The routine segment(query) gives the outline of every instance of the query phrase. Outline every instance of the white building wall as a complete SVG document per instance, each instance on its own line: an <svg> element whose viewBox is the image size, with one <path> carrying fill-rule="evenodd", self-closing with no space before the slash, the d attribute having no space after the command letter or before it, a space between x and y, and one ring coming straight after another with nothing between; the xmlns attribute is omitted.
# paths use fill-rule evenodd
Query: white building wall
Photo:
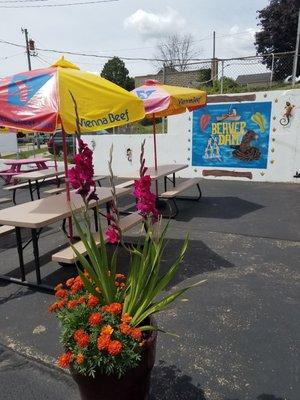
<svg viewBox="0 0 300 400"><path fill-rule="evenodd" d="M254 181L285 182L296 182L300 183L300 179L294 178L296 171L300 171L300 90L287 90L282 91L256 92L256 102L272 101L271 122L269 140L268 164L266 169L261 169L218 167L217 169L252 172ZM94 161L96 174L104 174L108 172L107 163L110 145L114 145L114 158L113 167L116 175L127 174L139 168L140 147L142 140L146 139L145 152L146 164L150 166L154 165L153 156L153 135L114 135L92 136L86 135L85 139L87 143L95 146ZM158 164L189 164L188 168L180 172L177 176L188 177L202 177L202 167L195 167L191 166L192 150L192 113L187 113L169 117L167 127L169 133L157 135ZM279 122L283 115L285 105L287 101L295 105L291 122L287 127L281 126ZM205 179L240 179L247 180L246 178L224 177L217 178L213 177L205 177ZM132 162L127 159L127 149L132 151ZM216 167L205 167L205 169L216 169Z"/></svg>
<svg viewBox="0 0 300 400"><path fill-rule="evenodd" d="M11 133L0 133L0 154L5 153L11 152L12 153L17 153L17 138L16 133L15 133L9 132Z"/></svg>

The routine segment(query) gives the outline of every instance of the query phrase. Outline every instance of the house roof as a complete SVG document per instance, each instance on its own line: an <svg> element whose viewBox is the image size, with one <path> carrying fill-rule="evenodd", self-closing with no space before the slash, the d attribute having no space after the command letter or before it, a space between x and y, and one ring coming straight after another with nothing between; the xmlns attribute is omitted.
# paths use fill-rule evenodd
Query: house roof
<svg viewBox="0 0 300 400"><path fill-rule="evenodd" d="M244 75L239 75L236 79L236 83L241 84L239 85L248 84L261 83L265 83L269 82L271 77L271 73L267 72L269 73L246 74Z"/></svg>

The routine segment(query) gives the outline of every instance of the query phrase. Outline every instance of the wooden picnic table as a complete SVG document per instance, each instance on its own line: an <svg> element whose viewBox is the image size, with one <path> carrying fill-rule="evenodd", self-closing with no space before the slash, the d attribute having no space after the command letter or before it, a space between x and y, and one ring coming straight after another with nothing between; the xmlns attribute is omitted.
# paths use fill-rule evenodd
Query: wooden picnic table
<svg viewBox="0 0 300 400"><path fill-rule="evenodd" d="M35 170L41 170L48 169L46 162L51 160L51 158L35 157L36 158L18 159L7 159L3 160L3 164L10 166L8 169L0 171L0 176L4 179L6 184L9 184L14 177L21 172L26 172L26 171L22 171L22 167L26 165L26 166L31 165L35 165L34 171ZM31 170L29 169L28 171L32 171L32 168Z"/></svg>
<svg viewBox="0 0 300 400"><path fill-rule="evenodd" d="M42 284L40 269L39 251L38 242L39 236L42 228L54 223L58 221L62 221L71 216L72 212L77 213L84 209L84 205L81 196L72 191L70 203L67 202L64 193L46 198L25 203L4 209L0 211L0 224L5 225L14 226L16 233L17 248L19 256L19 262L21 278L13 278L7 275L0 275L0 280L8 281L27 286L49 291L54 289ZM35 263L36 277L36 283L26 281L25 270L23 256L23 248L21 233L21 228L27 228L31 229L31 240L33 247L33 251ZM99 197L98 201L93 200L89 203L89 207L94 210L94 214L96 219L96 206L106 204L108 208L109 202L112 200L111 187L98 187L96 190ZM116 189L117 198L129 194L132 190L129 188Z"/></svg>
<svg viewBox="0 0 300 400"><path fill-rule="evenodd" d="M165 192L167 189L167 180L171 180L172 183L175 188L176 180L175 174L180 171L188 167L188 164L168 164L166 165L161 165L157 167L157 171L154 167L149 167L147 170L146 175L150 175L151 179L153 180L157 180L161 178L164 178L164 184ZM139 177L139 170L137 170L132 173L126 174L117 177L124 179L138 179ZM169 174L173 176L172 181L169 177Z"/></svg>
<svg viewBox="0 0 300 400"><path fill-rule="evenodd" d="M44 181L46 180L44 179L55 178L56 176L57 184L58 188L60 184L60 182L59 178L63 177L65 176L65 172L64 168L57 168L57 170L49 168L41 170L24 172L16 175L15 174L15 178L22 181L26 181L28 182L31 199L32 201L33 199L33 193L34 189L32 183L33 182L35 182L35 188L37 195L38 199L40 199L40 183Z"/></svg>

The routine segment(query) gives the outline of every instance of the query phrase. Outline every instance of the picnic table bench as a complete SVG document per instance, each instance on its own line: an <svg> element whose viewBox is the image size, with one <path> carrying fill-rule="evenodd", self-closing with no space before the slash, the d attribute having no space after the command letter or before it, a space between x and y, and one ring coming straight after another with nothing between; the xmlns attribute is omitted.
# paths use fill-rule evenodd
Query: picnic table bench
<svg viewBox="0 0 300 400"><path fill-rule="evenodd" d="M77 260L77 256L74 251L71 245L66 248L52 255L52 261L54 261L63 264L75 264ZM125 232L131 229L137 225L144 222L144 218L137 212L127 215L120 219L120 223L119 225L122 232ZM88 253L83 242L79 241L73 245L80 254L84 256ZM100 236L99 232L95 232L93 235L97 246L100 246Z"/></svg>
<svg viewBox="0 0 300 400"><path fill-rule="evenodd" d="M177 216L179 211L176 201L179 200L189 200L198 201L202 195L200 187L200 178L191 178L187 179L183 182L178 185L176 183L176 178L175 174L180 171L188 167L188 164L169 164L167 165L161 165L156 168L152 167L147 169L146 175L150 175L151 179L155 181L161 178L165 179L164 180L164 192L158 195L157 207L159 208L162 206L161 201L165 202L169 205L170 213L169 215L163 215L169 218L173 218ZM190 197L192 196L177 196L182 193L195 185L198 191L198 196ZM120 176L122 178L139 179L139 171L135 171L135 172ZM130 186L135 182L132 180L120 184L115 187L123 187L120 185L126 185ZM173 186L172 190L168 190L167 186L168 182L171 182ZM172 178L169 176L172 175Z"/></svg>
<svg viewBox="0 0 300 400"><path fill-rule="evenodd" d="M176 200L192 200L196 201L200 200L202 194L200 186L200 178L191 178L184 181L170 190L163 192L159 197L166 200L169 205L170 209L170 218L175 218L178 214L179 210L177 205ZM195 186L196 186L198 190L198 196L194 197L188 196L184 196L179 197L178 195L182 193L188 189ZM171 205L172 202L173 208Z"/></svg>

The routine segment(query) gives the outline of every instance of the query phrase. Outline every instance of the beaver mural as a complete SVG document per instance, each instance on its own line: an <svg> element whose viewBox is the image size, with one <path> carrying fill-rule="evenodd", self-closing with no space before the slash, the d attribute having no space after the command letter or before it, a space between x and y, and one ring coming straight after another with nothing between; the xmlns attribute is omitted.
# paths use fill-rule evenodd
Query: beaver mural
<svg viewBox="0 0 300 400"><path fill-rule="evenodd" d="M258 148L251 146L251 141L253 140L257 140L258 136L254 131L250 130L245 133L245 134L242 139L240 145L233 145L230 147L236 149L232 152L233 156L245 161L250 161L257 160L261 157L261 152Z"/></svg>

